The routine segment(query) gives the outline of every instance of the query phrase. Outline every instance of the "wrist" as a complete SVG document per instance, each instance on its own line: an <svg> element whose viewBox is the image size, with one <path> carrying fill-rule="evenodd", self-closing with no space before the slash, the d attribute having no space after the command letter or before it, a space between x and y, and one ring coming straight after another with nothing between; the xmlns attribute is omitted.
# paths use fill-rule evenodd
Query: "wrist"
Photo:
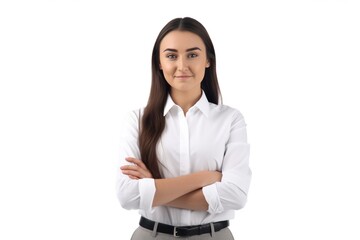
<svg viewBox="0 0 360 240"><path fill-rule="evenodd" d="M205 187L205 186L213 184L213 183L221 181L221 177L222 175L220 172L216 171L202 171L195 174L199 174L200 184L199 188Z"/></svg>

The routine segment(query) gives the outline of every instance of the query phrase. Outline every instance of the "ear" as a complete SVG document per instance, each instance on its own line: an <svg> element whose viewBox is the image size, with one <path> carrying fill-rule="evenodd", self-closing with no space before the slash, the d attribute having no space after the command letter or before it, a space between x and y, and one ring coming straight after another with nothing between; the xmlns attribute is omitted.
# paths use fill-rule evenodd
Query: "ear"
<svg viewBox="0 0 360 240"><path fill-rule="evenodd" d="M159 69L162 70L162 67L160 63L159 64Z"/></svg>
<svg viewBox="0 0 360 240"><path fill-rule="evenodd" d="M207 61L206 68L209 68L210 67L210 63L208 59Z"/></svg>

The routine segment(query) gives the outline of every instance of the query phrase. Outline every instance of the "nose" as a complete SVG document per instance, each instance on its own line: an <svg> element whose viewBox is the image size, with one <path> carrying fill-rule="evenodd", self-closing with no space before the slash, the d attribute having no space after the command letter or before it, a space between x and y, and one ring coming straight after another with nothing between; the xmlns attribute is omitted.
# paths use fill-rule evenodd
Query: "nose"
<svg viewBox="0 0 360 240"><path fill-rule="evenodd" d="M177 68L179 71L183 71L188 70L188 64L187 59L183 57L179 57L178 59Z"/></svg>

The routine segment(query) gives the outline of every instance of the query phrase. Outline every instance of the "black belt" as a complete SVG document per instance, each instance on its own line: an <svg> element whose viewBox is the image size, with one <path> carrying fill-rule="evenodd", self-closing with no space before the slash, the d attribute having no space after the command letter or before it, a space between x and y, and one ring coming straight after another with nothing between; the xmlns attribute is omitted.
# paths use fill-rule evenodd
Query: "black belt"
<svg viewBox="0 0 360 240"><path fill-rule="evenodd" d="M183 226L177 227L165 224L159 223L158 222L157 231L157 232L166 233L166 234L170 234L176 237L184 237L196 235L199 235L207 233L211 233L211 227L209 223L207 224L191 226ZM147 229L152 230L154 229L155 222L150 220L143 217L141 217L139 224L143 227ZM222 221L218 222L213 222L214 227L214 231L216 232L229 226L229 221Z"/></svg>

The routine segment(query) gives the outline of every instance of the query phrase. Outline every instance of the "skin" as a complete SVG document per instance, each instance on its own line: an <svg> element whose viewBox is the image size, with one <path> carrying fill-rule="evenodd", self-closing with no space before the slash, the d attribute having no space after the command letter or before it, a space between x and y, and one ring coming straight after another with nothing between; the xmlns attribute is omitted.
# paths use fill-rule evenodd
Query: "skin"
<svg viewBox="0 0 360 240"><path fill-rule="evenodd" d="M171 87L170 94L175 103L179 105L183 109L184 113L200 99L202 90L201 89L201 83L205 74L205 68L210 67L206 54L206 48L201 38L194 33L182 31L172 31L164 37L160 44L160 68L163 72L165 79Z"/></svg>
<svg viewBox="0 0 360 240"><path fill-rule="evenodd" d="M205 69L210 66L206 54L206 48L201 38L197 35L191 32L175 30L167 34L161 42L159 51L160 57L160 62L159 67L163 72L165 79L171 87L170 94L174 102L181 107L185 115L188 110L200 99L202 93L201 84L205 74ZM208 205L202 192L202 188L213 183L221 181L222 173L215 171L203 171L173 178L161 179L155 179L156 190L153 202L153 206L169 206L179 208L201 211L207 211ZM123 174L127 175L132 179L153 178L150 172L142 161L135 158L129 157L125 159L131 164L120 167Z"/></svg>

